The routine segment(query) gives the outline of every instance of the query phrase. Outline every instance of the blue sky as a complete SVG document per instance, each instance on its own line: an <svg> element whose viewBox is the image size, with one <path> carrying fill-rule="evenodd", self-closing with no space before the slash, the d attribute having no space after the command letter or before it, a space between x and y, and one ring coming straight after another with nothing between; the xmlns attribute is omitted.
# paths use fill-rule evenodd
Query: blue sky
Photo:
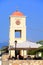
<svg viewBox="0 0 43 65"><path fill-rule="evenodd" d="M20 12L24 13L25 16L27 16L26 24L27 28L26 32L27 30L27 40L29 40L35 42L40 41L38 40L43 40L43 0L0 0L0 42L5 42L9 40L9 16L15 11L16 11L17 8Z"/></svg>

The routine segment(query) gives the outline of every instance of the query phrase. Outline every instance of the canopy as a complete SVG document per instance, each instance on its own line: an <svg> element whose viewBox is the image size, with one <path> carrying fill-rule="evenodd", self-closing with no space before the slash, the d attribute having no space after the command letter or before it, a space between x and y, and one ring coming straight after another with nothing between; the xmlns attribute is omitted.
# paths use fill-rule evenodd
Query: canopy
<svg viewBox="0 0 43 65"><path fill-rule="evenodd" d="M25 49L34 48L38 48L43 45L35 43L34 42L26 41L22 43L17 43L16 46L16 50L17 49ZM15 46L13 46L9 47L14 49L15 47Z"/></svg>
<svg viewBox="0 0 43 65"><path fill-rule="evenodd" d="M16 48L37 48L43 45L35 43L34 42L26 41L22 43L17 43Z"/></svg>

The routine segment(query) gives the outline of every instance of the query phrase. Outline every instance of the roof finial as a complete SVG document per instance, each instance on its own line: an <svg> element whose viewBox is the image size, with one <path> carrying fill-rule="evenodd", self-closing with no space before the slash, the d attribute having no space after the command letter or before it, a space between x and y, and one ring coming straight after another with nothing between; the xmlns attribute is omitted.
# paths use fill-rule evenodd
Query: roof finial
<svg viewBox="0 0 43 65"><path fill-rule="evenodd" d="M16 7L16 13L18 11L18 7Z"/></svg>

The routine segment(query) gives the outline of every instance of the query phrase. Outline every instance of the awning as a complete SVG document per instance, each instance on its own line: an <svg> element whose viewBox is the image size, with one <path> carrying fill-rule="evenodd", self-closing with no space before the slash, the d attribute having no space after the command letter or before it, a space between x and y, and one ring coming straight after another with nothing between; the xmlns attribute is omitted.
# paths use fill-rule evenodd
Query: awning
<svg viewBox="0 0 43 65"><path fill-rule="evenodd" d="M22 43L17 43L16 45L16 49L36 49L40 47L41 46L43 45L35 43L34 42L26 41ZM15 49L15 46L14 45L9 48L11 49Z"/></svg>

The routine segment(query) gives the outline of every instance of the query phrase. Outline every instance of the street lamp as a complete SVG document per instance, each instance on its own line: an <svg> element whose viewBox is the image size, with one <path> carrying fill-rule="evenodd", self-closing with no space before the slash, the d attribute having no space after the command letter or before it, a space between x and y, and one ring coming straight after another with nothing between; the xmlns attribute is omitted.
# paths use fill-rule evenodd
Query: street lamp
<svg viewBox="0 0 43 65"><path fill-rule="evenodd" d="M17 41L15 39L15 60L17 58L16 49Z"/></svg>

